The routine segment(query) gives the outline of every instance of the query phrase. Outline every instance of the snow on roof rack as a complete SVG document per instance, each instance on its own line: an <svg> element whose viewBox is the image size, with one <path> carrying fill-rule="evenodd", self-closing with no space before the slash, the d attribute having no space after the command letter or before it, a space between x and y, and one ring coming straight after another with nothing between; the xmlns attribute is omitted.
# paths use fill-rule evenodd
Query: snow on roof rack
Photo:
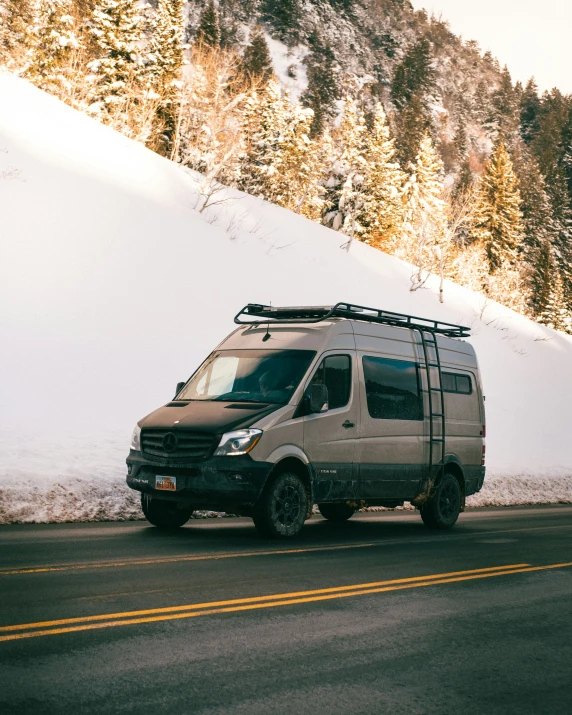
<svg viewBox="0 0 572 715"><path fill-rule="evenodd" d="M453 324L362 306L344 302L340 302L332 306L302 306L276 307L259 304L248 304L234 317L234 323L242 325L250 325L280 323L318 323L334 317L384 324L426 331L452 337L470 337L470 328ZM244 319L252 316L252 320Z"/></svg>

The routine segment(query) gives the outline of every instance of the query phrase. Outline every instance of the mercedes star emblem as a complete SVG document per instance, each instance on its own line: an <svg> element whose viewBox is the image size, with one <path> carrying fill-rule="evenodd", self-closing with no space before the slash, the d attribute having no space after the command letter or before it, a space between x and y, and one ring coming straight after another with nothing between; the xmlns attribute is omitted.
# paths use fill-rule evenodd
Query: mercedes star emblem
<svg viewBox="0 0 572 715"><path fill-rule="evenodd" d="M167 433L163 439L163 449L167 452L174 452L177 447L177 436L173 433Z"/></svg>

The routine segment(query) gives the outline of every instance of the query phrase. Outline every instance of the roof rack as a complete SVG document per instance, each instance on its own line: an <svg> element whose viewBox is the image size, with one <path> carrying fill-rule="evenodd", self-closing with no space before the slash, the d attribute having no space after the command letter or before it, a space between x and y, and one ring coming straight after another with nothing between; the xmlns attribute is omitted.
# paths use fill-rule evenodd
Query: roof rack
<svg viewBox="0 0 572 715"><path fill-rule="evenodd" d="M396 326L421 330L457 338L470 337L470 328L438 321L342 302L332 306L308 306L276 307L259 304L248 304L234 317L234 323L242 325L304 323L318 323L335 317ZM243 319L252 316L251 320Z"/></svg>

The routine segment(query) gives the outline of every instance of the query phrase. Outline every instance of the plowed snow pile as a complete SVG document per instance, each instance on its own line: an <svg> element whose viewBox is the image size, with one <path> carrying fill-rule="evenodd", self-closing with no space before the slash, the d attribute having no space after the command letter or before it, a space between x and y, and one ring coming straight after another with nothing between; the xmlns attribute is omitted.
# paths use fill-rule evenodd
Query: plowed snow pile
<svg viewBox="0 0 572 715"><path fill-rule="evenodd" d="M73 110L21 80L0 74L0 220L1 244L0 269L1 391L0 522L127 518L139 515L136 496L124 484L124 460L132 427L138 419L172 397L176 382L186 378L233 326L232 317L247 301L280 304L326 304L344 300L471 326L485 386L488 421L486 486L471 504L507 504L572 501L572 455L570 409L572 402L572 339L542 327L453 283L446 286L444 306L439 304L434 284L415 293L409 292L411 267L364 245L354 244L349 253L340 249L344 237L285 210L229 189L222 202L201 214L196 210L199 179L133 142Z"/></svg>

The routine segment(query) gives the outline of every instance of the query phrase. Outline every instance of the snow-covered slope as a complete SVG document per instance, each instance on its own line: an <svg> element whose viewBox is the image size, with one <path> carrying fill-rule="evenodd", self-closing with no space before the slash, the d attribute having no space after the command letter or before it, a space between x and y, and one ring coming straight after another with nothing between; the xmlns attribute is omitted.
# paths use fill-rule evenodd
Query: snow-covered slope
<svg viewBox="0 0 572 715"><path fill-rule="evenodd" d="M356 242L348 253L340 248L344 237L285 210L230 189L223 202L199 214L196 209L200 176L188 173L13 76L0 74L0 239L0 394L0 521L119 517L138 513L134 496L124 485L124 461L130 432L137 419L172 397L176 382L186 378L233 325L232 316L247 302L323 304L344 300L470 325L482 368L488 411L488 481L473 503L512 503L572 499L572 452L569 415L572 402L572 339L542 327L451 283L446 286L444 306L439 304L434 287L409 293L410 266Z"/></svg>

